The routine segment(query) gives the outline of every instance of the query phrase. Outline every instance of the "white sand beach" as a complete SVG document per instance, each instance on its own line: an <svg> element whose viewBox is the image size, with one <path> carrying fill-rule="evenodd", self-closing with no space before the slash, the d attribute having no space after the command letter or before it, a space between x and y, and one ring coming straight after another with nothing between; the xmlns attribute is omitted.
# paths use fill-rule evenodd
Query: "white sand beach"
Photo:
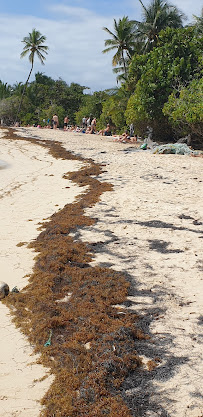
<svg viewBox="0 0 203 417"><path fill-rule="evenodd" d="M125 308L139 312L142 328L151 335L151 341L141 341L136 348L145 363L150 359L157 359L157 367L153 370L139 373L136 379L126 380L125 389L129 404L139 417L203 417L203 391L202 376L203 372L202 349L203 301L203 214L203 186L202 169L203 159L184 155L154 155L147 151L137 151L135 145L113 142L113 138L34 128L18 128L18 135L60 141L66 149L85 158L91 158L97 163L104 165L103 172L98 179L113 184L113 190L102 195L96 206L86 210L86 214L98 219L95 225L78 229L73 237L94 244L94 259L91 265L107 266L128 275L133 285ZM26 283L34 263L34 254L26 246L15 246L22 242L29 242L37 236L39 223L74 199L83 190L70 182L70 189L65 188L63 174L80 168L83 163L75 161L56 160L48 154L47 150L32 143L0 139L0 159L9 165L1 170L0 205L1 209L0 224L1 231L0 254L1 280L6 281L10 287L22 288ZM40 412L39 400L43 397L51 381L51 376L41 382L33 382L50 371L33 363L32 349L21 334L12 324L8 309L0 303L1 326L0 359L0 416L38 417Z"/></svg>
<svg viewBox="0 0 203 417"><path fill-rule="evenodd" d="M38 228L40 223L68 203L72 202L81 191L76 185L70 183L70 188L66 188L68 182L62 177L67 171L78 170L81 166L81 162L57 160L50 156L44 148L21 141L6 141L0 138L0 153L3 167L0 171L1 184L0 189L0 228L1 232L0 245L0 260L1 280L6 281L11 289L16 286L20 290L26 285L33 266L35 253L25 245L17 246L22 242L27 243L36 238L39 233ZM32 355L32 348L21 333L15 327L11 320L8 308L0 302L0 329L1 333L0 344L0 417L9 416L35 417L39 415L40 409L39 401L45 393L52 379L50 376L41 382L36 381L44 376L49 374L49 370L35 363L38 357Z"/></svg>

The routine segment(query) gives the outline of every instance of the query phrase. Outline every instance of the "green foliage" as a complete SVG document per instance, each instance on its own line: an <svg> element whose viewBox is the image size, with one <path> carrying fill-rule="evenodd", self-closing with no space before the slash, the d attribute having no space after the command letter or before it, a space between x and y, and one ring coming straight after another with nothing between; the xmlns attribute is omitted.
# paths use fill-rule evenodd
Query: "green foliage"
<svg viewBox="0 0 203 417"><path fill-rule="evenodd" d="M174 92L169 97L168 102L164 104L163 113L168 117L170 122L178 133L178 134L183 135L190 134L196 138L198 138L203 144L203 77L199 80L194 80L186 87L181 87L178 98Z"/></svg>
<svg viewBox="0 0 203 417"><path fill-rule="evenodd" d="M199 16L194 15L193 17L195 20L196 21L192 24L195 26L195 29L197 36L203 36L203 8L202 6L201 15Z"/></svg>
<svg viewBox="0 0 203 417"><path fill-rule="evenodd" d="M26 93L26 95L30 100L33 104L33 105L36 109L38 108L42 109L43 108L49 107L51 101L50 98L50 87L47 85L39 84L35 82L32 82L28 87Z"/></svg>
<svg viewBox="0 0 203 417"><path fill-rule="evenodd" d="M24 86L22 83L23 82L18 82L20 83L15 83L12 87L12 91L13 95L20 96L21 96L23 92Z"/></svg>
<svg viewBox="0 0 203 417"><path fill-rule="evenodd" d="M145 98L142 93L142 88L138 82L137 87L135 93L131 96L127 104L127 108L125 114L126 119L126 123L130 125L132 123L133 123L136 134L143 136L145 132L150 121L149 120L148 115L145 109Z"/></svg>
<svg viewBox="0 0 203 417"><path fill-rule="evenodd" d="M7 98L0 101L0 117L4 122L6 124L14 123L16 112L19 105L19 100L17 97L13 97L11 98Z"/></svg>
<svg viewBox="0 0 203 417"><path fill-rule="evenodd" d="M49 125L51 122L52 117L55 113L56 114L58 115L59 123L59 127L63 127L63 122L64 118L66 115L64 108L62 106L54 104L53 104L48 107L49 108L43 109L39 112L39 124L41 125L45 124L43 122L44 118L46 121L50 120Z"/></svg>
<svg viewBox="0 0 203 417"><path fill-rule="evenodd" d="M47 46L43 44L46 39L47 38L40 33L40 32L35 29L34 28L30 34L26 37L24 37L22 43L24 43L24 47L22 52L21 54L21 58L25 57L28 53L29 55L29 60L31 63L31 68L27 79L22 92L21 98L17 112L15 121L17 121L19 116L22 105L23 99L33 68L35 55L37 55L38 58L43 65L46 58L43 54L47 54L48 46Z"/></svg>
<svg viewBox="0 0 203 417"><path fill-rule="evenodd" d="M127 77L130 62L133 55L152 50L157 44L160 32L168 27L173 28L181 28L183 25L183 21L186 17L178 8L163 0L152 0L146 8L142 1L143 0L139 0L141 4L143 13L143 21L130 20L125 16L117 21L114 18L114 30L113 32L106 27L102 28L112 37L105 41L105 48L102 53L106 53L116 51L112 59L112 64L114 68L113 72L118 73L122 73L117 76L117 80L123 82Z"/></svg>
<svg viewBox="0 0 203 417"><path fill-rule="evenodd" d="M46 120L51 118L54 112L58 114L61 128L63 125L63 119L67 114L69 117L70 123L75 123L75 114L79 109L85 96L83 90L87 88L76 83L72 83L69 85L61 79L57 80L54 80L50 77L38 72L35 76L35 81L31 82L27 87L21 83L18 83L12 86L8 86L5 84L0 82L0 98L12 96L21 97L19 104L15 111L18 113L18 119L24 124L28 124L39 123L43 125L42 121L45 117ZM94 93L94 109L98 118L102 108L102 98L107 94L103 92ZM8 117L6 119L8 123L14 123L16 119L16 115L11 117L10 112L10 106L6 105L5 110L9 109ZM25 103L31 103L28 108L23 104L22 106L22 97L24 96Z"/></svg>
<svg viewBox="0 0 203 417"><path fill-rule="evenodd" d="M31 113L29 112L27 113L22 115L21 120L21 125L25 126L28 125L32 126L34 124L38 124L39 122L37 115L35 113Z"/></svg>
<svg viewBox="0 0 203 417"><path fill-rule="evenodd" d="M176 7L164 0L152 0L146 8L143 3L143 1L139 0L142 6L143 10L143 20L137 24L137 38L143 41L144 51L149 51L153 49L157 44L159 37L160 32L168 28L181 28L183 25L183 19L185 19L185 15Z"/></svg>
<svg viewBox="0 0 203 417"><path fill-rule="evenodd" d="M112 59L112 63L113 67L119 65L119 72L121 69L126 77L127 73L127 70L129 62L134 52L136 46L135 27L134 22L128 19L125 15L123 18L118 20L118 23L114 18L114 32L110 31L107 27L102 28L112 37L109 39L105 40L105 46L108 47L103 50L103 53L107 53L111 51L116 51Z"/></svg>
<svg viewBox="0 0 203 417"><path fill-rule="evenodd" d="M28 54L29 54L29 61L31 62L32 68L33 66L34 61L35 53L43 65L46 58L43 54L47 54L48 46L44 45L44 43L46 39L46 37L41 34L38 30L34 29L33 29L31 33L27 36L23 38L22 43L24 43L24 46L23 51L21 54L21 58L22 58Z"/></svg>
<svg viewBox="0 0 203 417"><path fill-rule="evenodd" d="M124 88L120 88L122 89L118 89L116 93L107 99L105 103L103 105L102 113L100 117L100 124L101 124L103 128L108 122L117 132L122 133L125 129L126 131L125 115L125 111L127 104L128 100L128 96Z"/></svg>
<svg viewBox="0 0 203 417"><path fill-rule="evenodd" d="M82 106L75 114L75 119L77 126L81 126L82 124L82 118L84 117L88 117L89 113L89 109L88 105L82 105Z"/></svg>
<svg viewBox="0 0 203 417"><path fill-rule="evenodd" d="M134 93L128 104L126 112L126 116L128 123L133 122L139 130L141 126L150 124L154 129L156 138L168 139L171 135L171 131L166 119L162 112L164 104L168 99L168 97L179 83L188 83L194 78L199 78L202 70L202 39L194 36L194 28L190 28L181 29L166 29L166 31L160 33L160 37L157 48L155 48L149 53L144 56L137 56L133 57L130 69L129 80L125 85L131 92L134 87ZM160 132L160 125L163 126Z"/></svg>
<svg viewBox="0 0 203 417"><path fill-rule="evenodd" d="M172 102L179 98L177 92L180 86L187 87L194 80L198 80L202 75L203 69L202 46L202 17L196 18L196 22L193 26L177 29L170 28L182 25L182 16L178 9L161 0L153 0L147 7L139 0L142 5L144 13L144 18L142 22L131 21L126 17L113 22L115 31L111 32L108 28L103 28L112 38L105 41L106 48L103 53L115 49L114 62L117 66L114 70L122 84L121 88L95 92L91 94L83 94L87 87L74 83L68 84L62 79L55 80L38 71L35 76L35 81L28 84L29 77L24 85L20 83L10 87L0 81L0 98L26 96L28 107L24 106L19 114L22 124L38 123L43 125L43 120L51 119L54 112L58 113L60 126L62 127L64 116L68 115L71 124L81 125L83 117L97 117L97 129L105 128L109 122L112 130L121 134L132 122L137 134L144 135L148 126L152 127L156 140L166 140L171 139L174 127L178 133L177 125L164 106L168 101L169 96L174 93L168 105L172 107ZM12 109L17 101L11 101L10 105L2 103L0 107L5 119L10 124L13 120ZM149 40L153 48L149 53L143 53L143 41L146 45ZM186 128L182 122L179 131L197 129L197 124ZM142 23L149 32L138 34ZM151 27L156 33L150 33ZM167 26L166 31L160 29Z"/></svg>
<svg viewBox="0 0 203 417"><path fill-rule="evenodd" d="M12 94L12 90L11 86L7 83L3 83L0 79L0 100L4 99L11 96Z"/></svg>
<svg viewBox="0 0 203 417"><path fill-rule="evenodd" d="M71 83L70 86L64 81L60 79L56 81L55 82L53 87L50 91L50 96L52 104L54 103L58 106L62 106L64 108L65 114L67 114L69 118L71 123L74 124L75 122L75 113L78 111L81 104L82 103L83 91L86 87L80 85L76 83Z"/></svg>
<svg viewBox="0 0 203 417"><path fill-rule="evenodd" d="M43 73L39 72L38 71L35 75L35 80L37 84L42 85L46 85L50 87L53 87L55 82L52 78L48 76Z"/></svg>
<svg viewBox="0 0 203 417"><path fill-rule="evenodd" d="M17 109L19 108L19 97L15 96L12 96L5 99L1 100L0 101L0 118L5 122L3 123L7 125L14 124L16 116ZM21 111L19 115L20 118L28 112L32 111L32 106L27 97L26 97L22 105Z"/></svg>
<svg viewBox="0 0 203 417"><path fill-rule="evenodd" d="M83 116L84 117L96 117L98 120L102 112L103 103L105 102L105 101L109 96L107 92L105 91L97 91L99 92L95 92L91 95L84 95L82 99L82 104L79 110L77 111L75 116L77 125L81 125Z"/></svg>

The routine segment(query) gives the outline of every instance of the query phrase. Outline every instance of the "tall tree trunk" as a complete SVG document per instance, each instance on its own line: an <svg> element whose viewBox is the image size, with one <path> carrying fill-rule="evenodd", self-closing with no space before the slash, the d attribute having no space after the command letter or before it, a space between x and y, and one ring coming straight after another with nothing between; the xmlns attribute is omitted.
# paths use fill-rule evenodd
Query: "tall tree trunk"
<svg viewBox="0 0 203 417"><path fill-rule="evenodd" d="M25 83L21 97L20 103L18 109L15 120L14 125L16 124L18 117L18 115L21 109L23 98L23 97L25 93L26 88L30 77L33 69L33 62L31 68L31 69L28 76L26 83Z"/></svg>
<svg viewBox="0 0 203 417"><path fill-rule="evenodd" d="M123 52L123 49L122 51L122 57L124 68L124 72L126 77L127 76L127 72L125 60Z"/></svg>

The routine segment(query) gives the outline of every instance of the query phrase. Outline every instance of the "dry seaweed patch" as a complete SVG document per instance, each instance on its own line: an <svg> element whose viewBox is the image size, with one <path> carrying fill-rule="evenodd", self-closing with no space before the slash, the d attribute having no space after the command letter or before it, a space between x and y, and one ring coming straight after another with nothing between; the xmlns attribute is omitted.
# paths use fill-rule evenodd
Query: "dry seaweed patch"
<svg viewBox="0 0 203 417"><path fill-rule="evenodd" d="M124 276L108 268L94 267L89 266L92 256L86 244L75 241L69 235L70 231L80 226L94 224L95 220L84 215L84 208L95 204L102 193L112 189L110 184L100 182L95 178L102 172L102 168L92 161L76 157L65 150L60 143L49 141L45 142L24 138L39 145L47 147L53 156L57 158L78 159L85 162L86 166L78 172L66 174L68 178L84 186L88 186L88 190L73 204L67 204L63 209L51 216L50 220L40 225L41 232L35 241L29 245L37 252L35 265L28 285L19 293L11 293L5 302L10 307L16 324L28 338L36 353L40 353L40 362L49 368L56 378L42 401L43 409L40 416L47 417L85 417L100 417L104 416L117 417L128 417L133 416L121 397L121 387L124 379L140 365L141 361L135 352L135 340L145 338L142 332L135 327L136 315L125 310L125 314L120 314L123 309L118 310L115 306L124 302L128 293L129 284ZM7 137L22 140L17 138L10 129ZM68 301L58 302L63 300L68 294Z"/></svg>

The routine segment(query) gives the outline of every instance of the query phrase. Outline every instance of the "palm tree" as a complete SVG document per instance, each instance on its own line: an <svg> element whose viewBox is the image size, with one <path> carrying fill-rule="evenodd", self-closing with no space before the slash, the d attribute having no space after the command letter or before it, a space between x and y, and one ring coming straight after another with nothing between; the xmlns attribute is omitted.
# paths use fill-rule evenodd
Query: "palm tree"
<svg viewBox="0 0 203 417"><path fill-rule="evenodd" d="M28 54L29 54L29 60L31 63L31 68L22 93L21 99L17 113L16 117L16 121L21 108L23 97L30 77L33 69L35 54L36 54L42 64L44 65L45 57L43 54L47 54L48 46L42 44L46 41L46 37L41 34L40 32L35 29L33 29L31 33L27 36L23 38L22 42L24 43L24 47L22 52L21 54L21 58L22 58Z"/></svg>
<svg viewBox="0 0 203 417"><path fill-rule="evenodd" d="M147 51L151 50L156 45L158 38L159 32L167 27L175 28L179 28L183 27L183 21L186 17L177 7L170 4L166 1L162 0L153 0L146 8L141 0L138 1L142 4L143 12L143 22L136 21L137 27L137 38L144 42L144 50Z"/></svg>
<svg viewBox="0 0 203 417"><path fill-rule="evenodd" d="M113 72L116 74L118 74L116 78L117 80L117 85L120 80L121 83L126 81L128 77L128 71L132 58L133 55L138 54L138 55L142 54L143 46L143 42L142 42L138 39L136 40L135 38L133 47L134 46L130 56L125 58L124 62L123 63L122 58L118 63L119 66L113 68ZM136 33L135 31L135 35L136 37Z"/></svg>
<svg viewBox="0 0 203 417"><path fill-rule="evenodd" d="M134 50L135 42L135 29L134 22L129 20L127 16L122 18L117 22L114 18L114 28L115 32L114 33L106 27L102 28L113 38L105 40L105 46L108 47L101 52L106 53L113 50L116 50L116 52L112 59L112 64L114 67L119 64L123 66L124 72L126 77L127 71L127 60L131 59Z"/></svg>
<svg viewBox="0 0 203 417"><path fill-rule="evenodd" d="M12 92L12 90L11 86L6 83L3 83L0 79L0 100L4 99L11 96Z"/></svg>
<svg viewBox="0 0 203 417"><path fill-rule="evenodd" d="M195 18L195 23L193 23L193 26L195 26L196 31L198 35L202 36L203 34L203 9L202 7L201 14L200 16L193 15L194 20Z"/></svg>

